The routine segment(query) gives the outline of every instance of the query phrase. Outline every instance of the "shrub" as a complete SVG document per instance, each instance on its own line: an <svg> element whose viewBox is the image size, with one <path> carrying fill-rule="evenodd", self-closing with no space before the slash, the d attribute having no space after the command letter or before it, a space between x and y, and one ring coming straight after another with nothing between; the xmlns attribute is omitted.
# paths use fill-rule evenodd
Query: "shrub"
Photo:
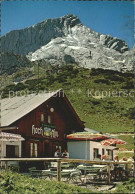
<svg viewBox="0 0 135 194"><path fill-rule="evenodd" d="M48 77L47 75L47 81L48 85L52 85L50 84L54 83L55 79L53 75L49 75Z"/></svg>
<svg viewBox="0 0 135 194"><path fill-rule="evenodd" d="M94 100L92 101L91 101L93 105L99 105L100 103L100 101Z"/></svg>
<svg viewBox="0 0 135 194"><path fill-rule="evenodd" d="M63 82L65 82L67 78L67 76L65 74L61 73L57 76L56 80L60 83Z"/></svg>
<svg viewBox="0 0 135 194"><path fill-rule="evenodd" d="M128 83L124 84L126 85L121 88L125 89L134 89L134 81L132 80L130 80L126 82Z"/></svg>
<svg viewBox="0 0 135 194"><path fill-rule="evenodd" d="M130 119L134 119L135 117L135 108L130 108L128 111L128 115Z"/></svg>
<svg viewBox="0 0 135 194"><path fill-rule="evenodd" d="M101 83L109 85L110 83L110 81L105 79L97 79L93 81L96 83Z"/></svg>
<svg viewBox="0 0 135 194"><path fill-rule="evenodd" d="M17 83L19 84L15 85L14 90L17 91L23 90L27 87L22 83Z"/></svg>
<svg viewBox="0 0 135 194"><path fill-rule="evenodd" d="M3 90L2 93L3 91L2 96L3 98L8 97L8 93L11 91L15 91L15 84L11 84L13 85L6 86Z"/></svg>
<svg viewBox="0 0 135 194"><path fill-rule="evenodd" d="M32 80L27 80L25 83L25 84L30 85L34 85L38 83L38 79L30 79Z"/></svg>
<svg viewBox="0 0 135 194"><path fill-rule="evenodd" d="M99 74L98 70L97 69L93 69L92 67L90 75L93 76L98 76Z"/></svg>
<svg viewBox="0 0 135 194"><path fill-rule="evenodd" d="M110 76L108 76L106 77L112 81L124 82L126 80L124 78L118 75L113 74Z"/></svg>

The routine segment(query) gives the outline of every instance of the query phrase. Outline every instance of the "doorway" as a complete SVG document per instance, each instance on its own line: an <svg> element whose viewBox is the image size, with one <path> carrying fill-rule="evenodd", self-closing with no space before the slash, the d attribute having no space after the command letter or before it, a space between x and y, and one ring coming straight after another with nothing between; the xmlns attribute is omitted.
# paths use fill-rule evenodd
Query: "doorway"
<svg viewBox="0 0 135 194"><path fill-rule="evenodd" d="M6 157L9 158L19 157L19 146L11 145L6 145Z"/></svg>
<svg viewBox="0 0 135 194"><path fill-rule="evenodd" d="M49 143L44 143L44 157L47 157L45 158L50 157L51 153L49 152L51 152Z"/></svg>

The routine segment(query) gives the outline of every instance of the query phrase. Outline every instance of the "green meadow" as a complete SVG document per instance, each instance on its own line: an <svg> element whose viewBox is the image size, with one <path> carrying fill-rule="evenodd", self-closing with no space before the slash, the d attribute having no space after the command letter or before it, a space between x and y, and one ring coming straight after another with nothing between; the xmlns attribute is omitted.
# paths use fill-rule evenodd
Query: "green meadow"
<svg viewBox="0 0 135 194"><path fill-rule="evenodd" d="M42 67L39 68L39 82L37 73L38 71L37 67L35 64L33 74L24 81L17 84L11 84L3 89L3 97L8 96L8 91L18 91L18 96L20 91L37 91L39 83L39 90L41 92L45 90L52 90L63 89L71 103L80 117L85 123L85 126L102 132L112 133L129 132L133 132L134 128L134 79L133 74L129 73L123 73L112 71L113 70L93 69L92 70L81 68L77 68L77 66L70 66L72 65L63 66L58 69L51 66L47 67L48 68ZM20 76L20 74L25 74L26 69L17 72L12 75L12 80Z"/></svg>

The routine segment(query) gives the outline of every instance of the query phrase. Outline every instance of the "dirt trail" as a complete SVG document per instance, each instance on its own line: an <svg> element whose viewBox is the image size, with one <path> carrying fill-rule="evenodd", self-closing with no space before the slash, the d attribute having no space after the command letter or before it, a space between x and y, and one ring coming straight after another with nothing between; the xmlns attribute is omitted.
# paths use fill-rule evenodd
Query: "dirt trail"
<svg viewBox="0 0 135 194"><path fill-rule="evenodd" d="M124 135L133 135L134 137L135 133L133 132L126 132L122 133L108 133L113 136Z"/></svg>

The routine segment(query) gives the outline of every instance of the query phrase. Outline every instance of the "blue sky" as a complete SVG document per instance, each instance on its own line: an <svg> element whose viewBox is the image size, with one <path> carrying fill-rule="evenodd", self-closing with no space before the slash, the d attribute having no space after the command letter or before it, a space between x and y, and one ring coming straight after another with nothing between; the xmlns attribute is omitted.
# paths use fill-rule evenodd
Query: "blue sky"
<svg viewBox="0 0 135 194"><path fill-rule="evenodd" d="M40 1L24 1L17 0L15 1L2 1L1 10L1 36L12 30L24 28L32 25L42 21L49 18L53 18L60 17L68 13L72 13L78 16L83 24L88 27L100 33L107 34L120 38L126 41L130 48L132 48L134 43L134 32L133 28L134 22L133 23L134 17L134 7L133 2L129 1L121 2L123 1L46 1L48 0Z"/></svg>

